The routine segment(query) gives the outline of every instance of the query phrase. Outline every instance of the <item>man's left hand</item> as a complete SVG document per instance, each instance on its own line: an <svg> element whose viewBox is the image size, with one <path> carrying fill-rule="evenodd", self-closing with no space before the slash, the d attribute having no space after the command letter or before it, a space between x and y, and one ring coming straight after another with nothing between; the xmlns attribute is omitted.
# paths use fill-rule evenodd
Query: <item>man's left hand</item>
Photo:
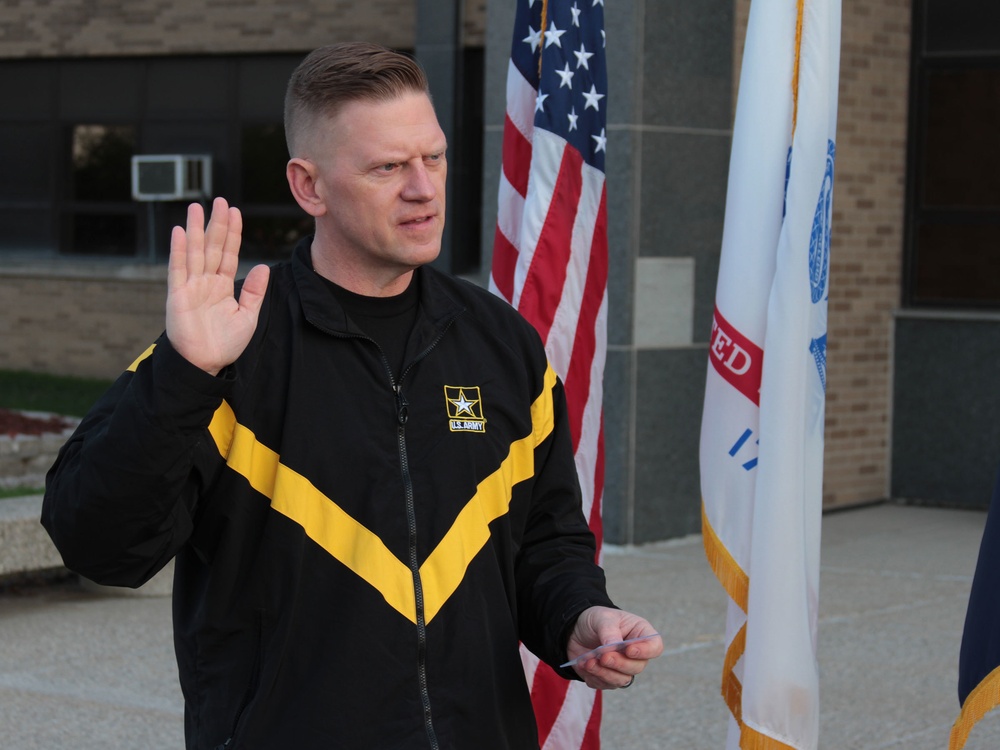
<svg viewBox="0 0 1000 750"><path fill-rule="evenodd" d="M654 635L656 631L651 624L637 615L606 607L595 606L583 611L578 618L567 645L568 660L572 660L585 653L606 644ZM637 675L642 672L649 660L658 657L663 651L662 639L658 635L647 640L627 645L623 651L609 651L574 665L573 668L588 686L597 689L608 689L628 687Z"/></svg>

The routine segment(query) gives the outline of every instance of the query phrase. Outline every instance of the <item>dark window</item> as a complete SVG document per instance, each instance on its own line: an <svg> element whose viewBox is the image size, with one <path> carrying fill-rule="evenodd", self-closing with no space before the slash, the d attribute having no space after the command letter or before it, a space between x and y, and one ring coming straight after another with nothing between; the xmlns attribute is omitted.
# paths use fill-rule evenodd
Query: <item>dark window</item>
<svg viewBox="0 0 1000 750"><path fill-rule="evenodd" d="M74 200L106 202L114 201L127 202L131 199L130 174L132 156L135 152L135 128L130 126L100 125L75 125L72 130L72 165L71 196Z"/></svg>
<svg viewBox="0 0 1000 750"><path fill-rule="evenodd" d="M54 233L55 223L48 208L23 208L0 208L0 226L3 232L2 238L3 248L9 251L39 253L50 251L56 244L56 238Z"/></svg>
<svg viewBox="0 0 1000 750"><path fill-rule="evenodd" d="M979 209L1000 208L1000 85L1000 66L992 69L977 68L929 72L925 79L927 115L924 125L923 148L924 152L921 203L924 207L938 209Z"/></svg>
<svg viewBox="0 0 1000 750"><path fill-rule="evenodd" d="M279 123L262 125L250 125L243 127L241 142L241 187L244 204L267 203L295 205L285 177L288 156L283 125Z"/></svg>
<svg viewBox="0 0 1000 750"><path fill-rule="evenodd" d="M300 211L292 215L285 216L277 215L267 215L247 210L244 214L244 226L241 256L247 259L266 261L286 259L299 239L313 232L313 220Z"/></svg>
<svg viewBox="0 0 1000 750"><path fill-rule="evenodd" d="M170 227L185 222L186 201L139 203L131 198L131 155L209 155L212 160L212 192L241 208L244 218L243 257L250 260L286 259L293 243L313 230L313 221L293 200L284 175L288 156L282 124L285 84L303 54L266 55L38 60L0 61L0 89L7 94L0 102L0 230L0 251L120 256L163 261L168 251ZM451 271L475 270L479 262L480 179L482 144L482 50L465 49L458 139L449 157L453 204Z"/></svg>
<svg viewBox="0 0 1000 750"><path fill-rule="evenodd" d="M993 0L926 0L926 14L922 27L925 31L925 52L930 53L957 53L1000 51L1000 5Z"/></svg>
<svg viewBox="0 0 1000 750"><path fill-rule="evenodd" d="M66 181L66 194L61 211L63 216L60 246L63 252L72 254L121 256L135 254L137 241L137 210L131 198L130 177L131 157L135 152L136 134L133 125L77 124L66 129L69 151L69 177Z"/></svg>
<svg viewBox="0 0 1000 750"><path fill-rule="evenodd" d="M137 220L135 212L123 213L75 212L67 216L63 224L67 236L65 240L67 246L71 247L74 254L104 256L134 256L136 252Z"/></svg>
<svg viewBox="0 0 1000 750"><path fill-rule="evenodd" d="M275 260L287 258L298 239L313 232L313 220L300 209L293 199L285 176L288 153L282 123L275 122L264 124L245 125L241 131L240 188L244 218L244 238L242 254L246 257L259 260Z"/></svg>
<svg viewBox="0 0 1000 750"><path fill-rule="evenodd" d="M0 202L49 201L53 187L47 154L52 142L51 128L45 123L16 123L0 122Z"/></svg>
<svg viewBox="0 0 1000 750"><path fill-rule="evenodd" d="M1000 68L1000 17L995 4L970 0L924 0L915 4L915 27L925 30L913 36L924 43L914 45L907 211L907 275L903 300L907 305L983 308L1000 308Z"/></svg>

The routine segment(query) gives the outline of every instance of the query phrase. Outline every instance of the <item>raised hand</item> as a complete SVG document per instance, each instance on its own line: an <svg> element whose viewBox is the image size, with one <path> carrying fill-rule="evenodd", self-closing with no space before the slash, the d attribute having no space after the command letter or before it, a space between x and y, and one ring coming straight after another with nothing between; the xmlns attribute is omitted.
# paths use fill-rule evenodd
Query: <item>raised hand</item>
<svg viewBox="0 0 1000 750"><path fill-rule="evenodd" d="M204 211L200 204L191 204L188 209L186 230L178 226L173 228L168 269L168 290L166 308L166 334L174 349L191 363L213 375L237 359L247 346L255 330L270 271L266 265L255 266L246 277L238 300L233 296L243 222L240 211L221 198L215 198L207 228L204 219Z"/></svg>

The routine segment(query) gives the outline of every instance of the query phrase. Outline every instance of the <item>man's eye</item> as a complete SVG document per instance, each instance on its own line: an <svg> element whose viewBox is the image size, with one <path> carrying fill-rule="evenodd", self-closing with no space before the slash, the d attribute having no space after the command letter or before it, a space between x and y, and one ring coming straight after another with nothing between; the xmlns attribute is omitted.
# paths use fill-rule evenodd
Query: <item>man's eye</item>
<svg viewBox="0 0 1000 750"><path fill-rule="evenodd" d="M436 162L443 160L444 156L444 152L440 152L431 154L426 157L427 161Z"/></svg>
<svg viewBox="0 0 1000 750"><path fill-rule="evenodd" d="M394 170L398 165L394 163L387 163L378 167L379 171L390 172Z"/></svg>

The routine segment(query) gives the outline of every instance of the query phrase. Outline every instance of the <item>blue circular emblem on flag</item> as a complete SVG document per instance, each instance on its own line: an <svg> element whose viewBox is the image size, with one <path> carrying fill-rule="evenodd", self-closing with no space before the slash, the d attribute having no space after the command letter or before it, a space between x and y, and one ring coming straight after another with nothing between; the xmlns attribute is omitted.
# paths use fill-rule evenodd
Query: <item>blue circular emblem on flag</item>
<svg viewBox="0 0 1000 750"><path fill-rule="evenodd" d="M829 139L825 173L814 218L810 239L809 262L811 293L811 300L815 304L826 298L829 261L831 228L835 145L833 141Z"/></svg>

